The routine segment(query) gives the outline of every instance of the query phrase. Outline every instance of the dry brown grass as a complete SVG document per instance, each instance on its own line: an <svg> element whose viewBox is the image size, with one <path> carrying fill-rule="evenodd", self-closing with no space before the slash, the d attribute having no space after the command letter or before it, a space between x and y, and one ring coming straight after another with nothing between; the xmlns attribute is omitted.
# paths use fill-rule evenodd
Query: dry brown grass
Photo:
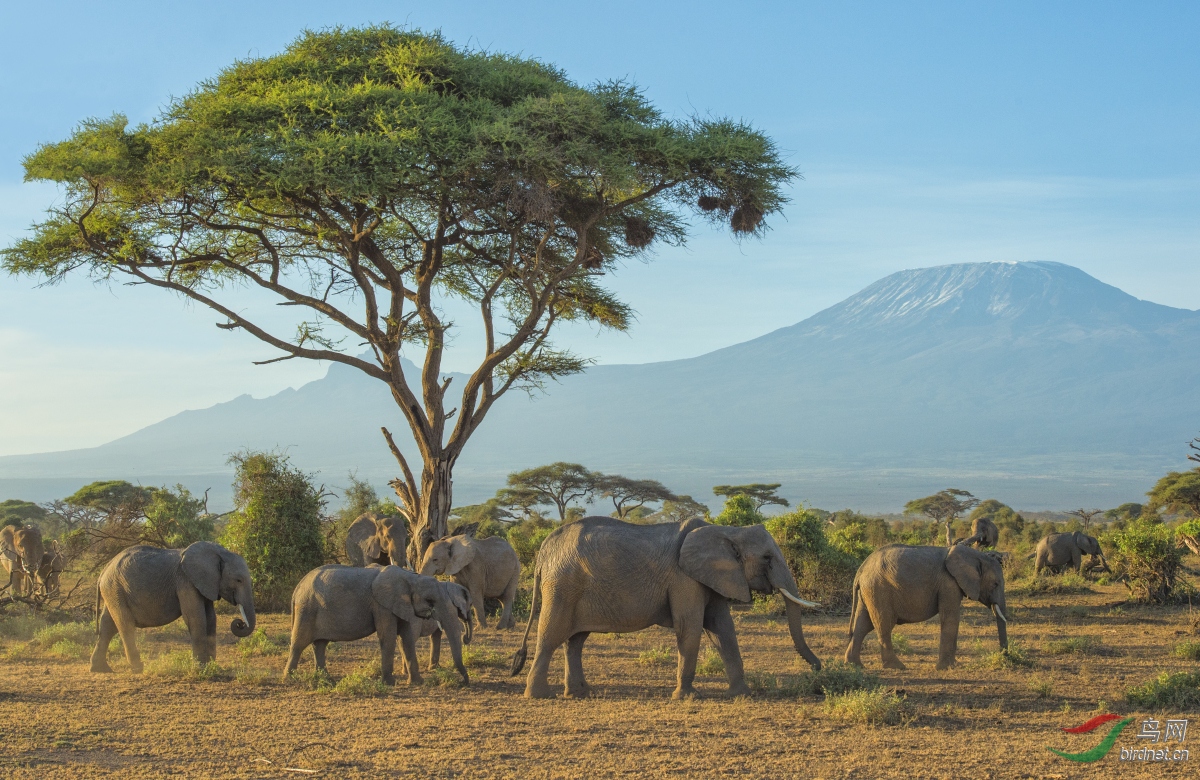
<svg viewBox="0 0 1200 780"><path fill-rule="evenodd" d="M642 653L674 644L672 635L658 628L633 635L593 635L585 649L585 668L596 695L590 700L525 701L522 679L509 678L502 663L520 643L520 632L478 631L470 687L400 685L381 693L370 681L378 646L371 640L329 646L330 681L281 681L282 655L237 650L229 633L221 634L217 671L131 676L123 659L113 654L114 675L91 675L86 663L32 647L6 654L24 641L0 637L0 641L0 776L15 778L300 777L284 768L316 769L321 777L597 778L602 777L904 778L1129 777L1193 776L1200 749L1190 765L1117 765L1117 750L1095 765L1070 764L1043 749L1084 750L1099 741L1096 735L1067 736L1058 731L1103 710L1133 714L1124 691L1163 672L1196 668L1172 650L1192 635L1186 608L1111 607L1126 598L1121 586L1093 586L1094 593L1014 597L1010 636L1024 648L1031 666L993 668L985 661L997 648L992 618L975 604L965 610L956 669L936 673L937 622L906 626L908 671L881 670L876 640L863 653L868 672L879 676L881 696L895 694L904 703L899 725L867 725L824 703L822 696L773 693L729 700L722 676L699 676L700 699L673 703L674 665L639 662ZM747 611L738 612L739 638L749 673L795 676L807 669L791 649L785 624ZM846 642L846 617L815 616L805 626L811 646L824 659L840 658ZM141 633L146 660L165 657L159 668L174 669L172 655L188 647L180 626ZM287 615L263 615L260 622L271 645L286 644ZM1047 651L1075 636L1089 636L1109 653ZM562 651L552 668L561 680ZM1134 742L1131 728L1118 745ZM311 650L301 670L311 671Z"/></svg>

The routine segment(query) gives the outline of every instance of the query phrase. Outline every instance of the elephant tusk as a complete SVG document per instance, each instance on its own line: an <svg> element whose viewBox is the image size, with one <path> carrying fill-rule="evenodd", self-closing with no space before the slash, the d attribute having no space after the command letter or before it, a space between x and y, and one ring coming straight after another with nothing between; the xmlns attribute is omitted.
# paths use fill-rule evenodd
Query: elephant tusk
<svg viewBox="0 0 1200 780"><path fill-rule="evenodd" d="M1007 625L1008 621L1006 617L1004 616L1003 611L998 608L994 605L992 605L992 612L1003 622Z"/></svg>
<svg viewBox="0 0 1200 780"><path fill-rule="evenodd" d="M799 605L811 608L821 608L819 603L807 601L799 598L784 589L780 588L779 591L785 598Z"/></svg>
<svg viewBox="0 0 1200 780"><path fill-rule="evenodd" d="M445 634L446 632L440 621L436 620L435 621L439 631Z"/></svg>
<svg viewBox="0 0 1200 780"><path fill-rule="evenodd" d="M240 603L238 606L240 615L243 622L248 626L249 624L244 608Z"/></svg>

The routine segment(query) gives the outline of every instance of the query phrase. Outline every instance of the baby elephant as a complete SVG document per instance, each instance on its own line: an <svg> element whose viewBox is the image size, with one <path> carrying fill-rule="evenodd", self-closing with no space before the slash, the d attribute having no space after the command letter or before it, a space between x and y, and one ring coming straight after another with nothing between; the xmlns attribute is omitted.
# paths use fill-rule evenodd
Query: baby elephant
<svg viewBox="0 0 1200 780"><path fill-rule="evenodd" d="M1082 555L1086 554L1091 556L1087 569L1099 568L1109 570L1097 539L1080 531L1069 533L1050 534L1039 541L1036 551L1035 574L1046 568L1057 571L1069 565L1076 573L1080 572L1082 563Z"/></svg>
<svg viewBox="0 0 1200 780"><path fill-rule="evenodd" d="M520 561L513 547L504 539L495 536L480 540L467 535L457 535L434 542L428 547L421 564L421 573L430 576L447 575L468 591L480 626L487 628L484 598L498 598L502 604L502 612L497 628L502 629L513 628L515 623L512 612L521 570Z"/></svg>
<svg viewBox="0 0 1200 780"><path fill-rule="evenodd" d="M963 545L949 547L890 545L875 551L860 566L853 583L850 625L850 642L845 655L846 662L861 666L860 656L862 643L872 629L878 630L884 668L905 669L892 648L892 632L895 625L923 622L940 613L941 625L938 671L954 665L963 595L990 607L995 615L1000 647L1007 648L1007 641L1003 571L998 556Z"/></svg>
<svg viewBox="0 0 1200 780"><path fill-rule="evenodd" d="M453 582L439 582L439 586L456 611L458 618L466 627L466 632L462 639L462 645L470 644L472 637L472 627L470 597L465 588ZM431 643L429 670L439 668L442 635L452 630L462 631L457 625L449 627L444 631L441 622L432 618L419 620L418 637L430 637ZM402 655L401 660L401 674L407 674L407 666ZM466 681L466 671L460 668L460 673Z"/></svg>
<svg viewBox="0 0 1200 780"><path fill-rule="evenodd" d="M285 679L297 667L301 653L310 645L314 647L315 665L318 670L326 669L325 651L329 641L352 641L376 634L380 643L382 676L385 683L393 685L396 641L399 635L410 685L422 682L416 655L415 642L426 619L437 622L449 640L455 665L464 681L470 683L462 661L461 628L456 610L437 580L393 565L365 568L337 565L325 565L311 571L297 584L292 597L292 629L289 656L284 672Z"/></svg>

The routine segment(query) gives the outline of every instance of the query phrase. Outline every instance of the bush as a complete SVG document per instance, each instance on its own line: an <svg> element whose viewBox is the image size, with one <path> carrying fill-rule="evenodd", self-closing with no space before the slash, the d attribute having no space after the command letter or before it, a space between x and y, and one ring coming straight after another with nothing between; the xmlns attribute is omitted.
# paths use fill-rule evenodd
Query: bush
<svg viewBox="0 0 1200 780"><path fill-rule="evenodd" d="M235 508L220 542L245 558L253 576L256 606L261 611L287 609L294 586L304 574L325 562L325 543L322 533L320 516L324 501L322 491L312 485L307 475L289 465L287 457L281 454L243 453L231 457L230 462L236 465L235 488Z"/></svg>
<svg viewBox="0 0 1200 780"><path fill-rule="evenodd" d="M215 661L210 661L204 664L198 664L194 659L190 650L178 650L160 656L145 665L145 672L149 675L199 681L206 681L225 676L226 670Z"/></svg>
<svg viewBox="0 0 1200 780"><path fill-rule="evenodd" d="M1094 592L1089 581L1083 576L1071 570L1067 570L1060 576L1040 577L1032 574L1027 580L1014 582L1007 590L1008 594L1015 595L1031 596L1042 595L1074 595L1085 594Z"/></svg>
<svg viewBox="0 0 1200 780"><path fill-rule="evenodd" d="M1111 532L1104 536L1105 545L1112 548L1111 562L1116 573L1124 576L1126 586L1134 600L1143 603L1172 603L1183 593L1177 591L1178 577L1181 555L1171 531L1154 517L1142 517L1127 524L1124 529Z"/></svg>
<svg viewBox="0 0 1200 780"><path fill-rule="evenodd" d="M332 688L332 692L349 696L383 696L389 692L389 686L383 683L381 666L378 659L361 665L339 680Z"/></svg>
<svg viewBox="0 0 1200 780"><path fill-rule="evenodd" d="M469 646L463 648L462 657L463 663L468 669L485 668L507 669L512 661L510 657L498 651L485 648L478 648Z"/></svg>
<svg viewBox="0 0 1200 780"><path fill-rule="evenodd" d="M911 718L905 697L877 687L869 690L859 690L827 696L825 703L826 713L840 720L870 725L898 725L908 722Z"/></svg>
<svg viewBox="0 0 1200 780"><path fill-rule="evenodd" d="M1186 547L1196 554L1200 556L1200 519L1192 519L1178 526L1175 530L1176 539L1178 543Z"/></svg>
<svg viewBox="0 0 1200 780"><path fill-rule="evenodd" d="M1177 711L1200 707L1200 671L1195 672L1162 673L1156 678L1140 686L1131 687L1126 694L1127 701L1136 706L1151 710L1166 710Z"/></svg>
<svg viewBox="0 0 1200 780"><path fill-rule="evenodd" d="M533 517L517 523L509 528L506 535L507 539L517 553L524 572L531 574L538 550L543 542L557 526L555 522L539 517Z"/></svg>
<svg viewBox="0 0 1200 780"><path fill-rule="evenodd" d="M97 636L92 626L86 623L61 623L47 626L36 631L30 644L34 647L44 649L52 648L56 643L65 642L86 646L93 645L97 642Z"/></svg>
<svg viewBox="0 0 1200 780"><path fill-rule="evenodd" d="M708 648L702 657L697 661L696 672L698 675L709 676L723 676L726 670L724 663L719 653L712 648Z"/></svg>
<svg viewBox="0 0 1200 780"><path fill-rule="evenodd" d="M734 494L726 499L722 511L711 520L713 524L732 526L749 526L765 522L766 518L759 513L755 500L746 494Z"/></svg>
<svg viewBox="0 0 1200 780"><path fill-rule="evenodd" d="M81 659L90 655L90 648L71 639L61 639L51 645L47 651L49 655L68 660L76 660Z"/></svg>
<svg viewBox="0 0 1200 780"><path fill-rule="evenodd" d="M756 693L785 697L832 695L878 686L879 678L857 666L838 661L833 661L823 666L819 672L811 670L798 674L788 674L780 675L757 672L746 673L746 682Z"/></svg>
<svg viewBox="0 0 1200 780"><path fill-rule="evenodd" d="M779 546L786 562L796 577L801 596L820 603L827 608L846 608L849 604L853 579L861 560L831 545L824 533L824 523L813 510L801 509L794 512L779 515L768 520L765 525Z"/></svg>
<svg viewBox="0 0 1200 780"><path fill-rule="evenodd" d="M457 671L446 667L439 667L431 670L423 677L423 685L434 687L462 687L464 684L460 676Z"/></svg>
<svg viewBox="0 0 1200 780"><path fill-rule="evenodd" d="M1200 661L1200 642L1183 642L1175 647L1174 652L1176 656L1186 660L1195 661Z"/></svg>
<svg viewBox="0 0 1200 780"><path fill-rule="evenodd" d="M1105 649L1099 640L1090 636L1083 636L1046 642L1046 652L1053 655L1081 654L1102 655Z"/></svg>

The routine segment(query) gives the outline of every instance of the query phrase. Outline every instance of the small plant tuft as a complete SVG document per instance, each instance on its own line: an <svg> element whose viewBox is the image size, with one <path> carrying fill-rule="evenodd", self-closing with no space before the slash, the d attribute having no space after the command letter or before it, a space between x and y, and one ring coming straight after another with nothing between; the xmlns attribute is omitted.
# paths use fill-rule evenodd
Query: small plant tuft
<svg viewBox="0 0 1200 780"><path fill-rule="evenodd" d="M1181 710L1200 707L1200 671L1192 672L1169 673L1164 672L1154 679L1140 686L1131 687L1126 694L1126 698L1129 703L1149 710Z"/></svg>
<svg viewBox="0 0 1200 780"><path fill-rule="evenodd" d="M1200 661L1200 642L1184 642L1177 645L1173 651L1176 656L1186 660L1195 661Z"/></svg>
<svg viewBox="0 0 1200 780"><path fill-rule="evenodd" d="M423 684L427 686L436 687L463 687L463 682L458 672L450 668L444 667L439 667L429 671L423 679Z"/></svg>
<svg viewBox="0 0 1200 780"><path fill-rule="evenodd" d="M380 663L377 659L357 667L337 682L331 690L335 693L348 696L373 697L386 695L389 691L389 687L381 680L382 672Z"/></svg>
<svg viewBox="0 0 1200 780"><path fill-rule="evenodd" d="M839 720L869 725L899 725L911 722L912 716L905 697L879 687L869 689L849 691L841 694L830 694L825 701L825 709L828 714Z"/></svg>
<svg viewBox="0 0 1200 780"><path fill-rule="evenodd" d="M1018 642L1012 640L1007 648L983 656L980 660L980 664L985 667L998 670L1034 667L1034 662L1025 647Z"/></svg>
<svg viewBox="0 0 1200 780"><path fill-rule="evenodd" d="M227 671L215 661L210 661L199 665L193 658L190 650L179 650L162 655L146 664L145 671L149 675L174 678L195 681L207 681L221 678L227 675Z"/></svg>
<svg viewBox="0 0 1200 780"><path fill-rule="evenodd" d="M720 654L710 647L698 661L696 668L696 673L700 675L709 676L721 676L725 674L725 666Z"/></svg>
<svg viewBox="0 0 1200 780"><path fill-rule="evenodd" d="M462 654L463 664L469 669L491 668L500 669L508 668L510 664L510 657L496 650L485 648L465 647Z"/></svg>
<svg viewBox="0 0 1200 780"><path fill-rule="evenodd" d="M69 639L60 639L48 648L48 653L52 656L68 660L78 660L90 654L89 648L74 641Z"/></svg>
<svg viewBox="0 0 1200 780"><path fill-rule="evenodd" d="M1049 698L1053 693L1053 686L1052 682L1046 679L1039 678L1035 678L1030 681L1029 686L1030 690L1035 694L1037 698Z"/></svg>
<svg viewBox="0 0 1200 780"><path fill-rule="evenodd" d="M237 652L244 658L281 655L285 648L268 637L262 628L258 628L249 636L239 639L236 645Z"/></svg>
<svg viewBox="0 0 1200 780"><path fill-rule="evenodd" d="M316 669L297 669L289 674L289 680L311 691L319 693L326 693L333 690L334 684L332 679L326 670Z"/></svg>
<svg viewBox="0 0 1200 780"><path fill-rule="evenodd" d="M1074 654L1097 655L1105 654L1105 649L1101 642L1095 637L1089 636L1081 636L1060 640L1048 641L1045 646L1046 652L1052 655L1063 655Z"/></svg>
<svg viewBox="0 0 1200 780"><path fill-rule="evenodd" d="M667 665L671 663L672 657L672 652L667 646L663 645L652 648L639 654L638 658L638 662L645 665Z"/></svg>

